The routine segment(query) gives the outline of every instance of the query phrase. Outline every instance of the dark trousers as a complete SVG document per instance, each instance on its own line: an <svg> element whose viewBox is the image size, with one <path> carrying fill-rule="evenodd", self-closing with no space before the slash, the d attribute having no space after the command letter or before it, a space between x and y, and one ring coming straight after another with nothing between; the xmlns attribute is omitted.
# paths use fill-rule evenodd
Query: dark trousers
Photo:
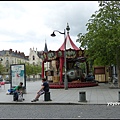
<svg viewBox="0 0 120 120"><path fill-rule="evenodd" d="M13 94L13 100L16 101L18 100L18 95L19 97L20 92L16 92L16 90ZM21 93L22 95L23 97L23 93Z"/></svg>

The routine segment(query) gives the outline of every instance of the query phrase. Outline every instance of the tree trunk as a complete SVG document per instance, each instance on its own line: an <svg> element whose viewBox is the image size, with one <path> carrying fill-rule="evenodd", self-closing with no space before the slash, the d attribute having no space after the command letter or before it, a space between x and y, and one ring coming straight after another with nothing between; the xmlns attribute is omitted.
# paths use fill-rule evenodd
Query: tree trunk
<svg viewBox="0 0 120 120"><path fill-rule="evenodd" d="M120 46L117 46L116 49L116 58L117 68L117 72L118 84L118 88L120 88L120 51L119 53Z"/></svg>
<svg viewBox="0 0 120 120"><path fill-rule="evenodd" d="M118 73L117 77L118 75L118 88L120 88L120 64L117 68L119 69L116 70L118 70L117 74Z"/></svg>

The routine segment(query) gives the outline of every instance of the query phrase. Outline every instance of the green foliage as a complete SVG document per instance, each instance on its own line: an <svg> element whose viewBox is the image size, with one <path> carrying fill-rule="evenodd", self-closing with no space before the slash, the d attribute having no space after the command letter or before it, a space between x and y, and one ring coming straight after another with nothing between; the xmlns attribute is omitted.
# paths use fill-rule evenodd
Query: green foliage
<svg viewBox="0 0 120 120"><path fill-rule="evenodd" d="M29 76L35 74L33 75L38 75L36 74L41 73L41 69L42 69L40 65L36 65L38 66L30 64L27 63L25 64L26 68L26 75Z"/></svg>
<svg viewBox="0 0 120 120"><path fill-rule="evenodd" d="M0 63L0 74L2 74L6 71L5 70L4 66Z"/></svg>
<svg viewBox="0 0 120 120"><path fill-rule="evenodd" d="M81 63L80 66L81 69L84 74L86 72L85 68L86 70L85 65L85 63Z"/></svg>
<svg viewBox="0 0 120 120"><path fill-rule="evenodd" d="M94 13L91 17L91 19L89 19L87 25L86 23L87 28L87 32L88 33L84 34L79 33L78 36L77 42L80 42L81 46L80 47L86 48L86 53L89 57L88 56L88 60L94 60L94 64L99 65L105 65L116 64L116 53L117 51L120 52L120 49L116 49L119 47L120 43L120 1L99 1L99 5L100 9Z"/></svg>

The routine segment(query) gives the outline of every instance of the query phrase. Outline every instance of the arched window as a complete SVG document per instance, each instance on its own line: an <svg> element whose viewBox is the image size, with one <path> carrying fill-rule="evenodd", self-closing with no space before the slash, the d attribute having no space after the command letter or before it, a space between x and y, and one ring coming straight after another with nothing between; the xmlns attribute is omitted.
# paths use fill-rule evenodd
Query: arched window
<svg viewBox="0 0 120 120"><path fill-rule="evenodd" d="M33 56L33 60L35 60L35 56Z"/></svg>

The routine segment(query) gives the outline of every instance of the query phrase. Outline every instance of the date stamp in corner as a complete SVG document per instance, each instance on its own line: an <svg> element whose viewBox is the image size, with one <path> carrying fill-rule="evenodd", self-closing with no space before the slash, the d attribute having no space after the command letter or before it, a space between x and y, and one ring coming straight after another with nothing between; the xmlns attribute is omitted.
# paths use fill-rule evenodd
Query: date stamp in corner
<svg viewBox="0 0 120 120"><path fill-rule="evenodd" d="M107 102L107 106L115 106L120 105L120 102Z"/></svg>

